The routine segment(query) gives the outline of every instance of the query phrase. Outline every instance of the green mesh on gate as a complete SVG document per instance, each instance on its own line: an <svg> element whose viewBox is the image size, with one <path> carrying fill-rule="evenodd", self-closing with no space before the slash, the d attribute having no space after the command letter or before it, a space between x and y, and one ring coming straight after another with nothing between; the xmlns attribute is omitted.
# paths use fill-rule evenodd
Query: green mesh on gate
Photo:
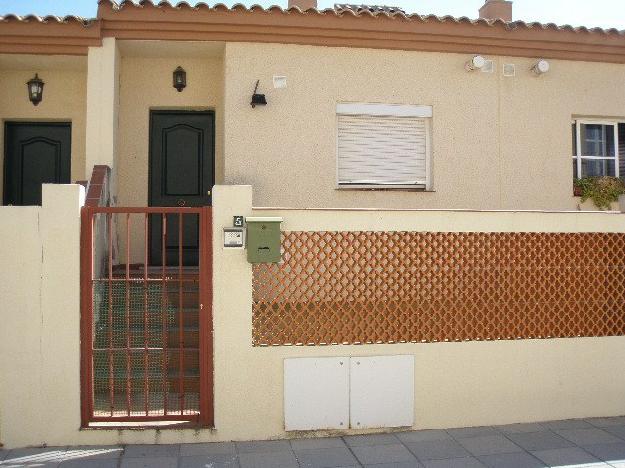
<svg viewBox="0 0 625 468"><path fill-rule="evenodd" d="M145 417L197 415L199 411L199 330L198 286L197 282L161 281L128 280L115 278L111 280L94 280L93 293L93 365L94 417Z"/></svg>

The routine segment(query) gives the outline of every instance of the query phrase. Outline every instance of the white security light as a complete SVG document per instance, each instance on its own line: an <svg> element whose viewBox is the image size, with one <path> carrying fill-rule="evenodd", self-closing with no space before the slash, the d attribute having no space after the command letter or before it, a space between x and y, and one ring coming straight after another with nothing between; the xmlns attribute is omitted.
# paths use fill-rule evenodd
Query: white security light
<svg viewBox="0 0 625 468"><path fill-rule="evenodd" d="M550 69L550 64L547 60L541 59L532 67L532 70L535 74L540 75L547 73Z"/></svg>
<svg viewBox="0 0 625 468"><path fill-rule="evenodd" d="M465 69L468 71L472 71L481 69L485 66L486 62L485 58L483 56L477 55L470 60L465 64Z"/></svg>

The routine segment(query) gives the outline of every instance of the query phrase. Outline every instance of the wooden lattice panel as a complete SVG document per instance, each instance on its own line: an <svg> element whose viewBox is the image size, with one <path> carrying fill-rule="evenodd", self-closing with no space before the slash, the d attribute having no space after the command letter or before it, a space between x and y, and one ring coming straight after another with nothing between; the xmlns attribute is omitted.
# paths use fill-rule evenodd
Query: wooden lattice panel
<svg viewBox="0 0 625 468"><path fill-rule="evenodd" d="M625 233L475 233L387 232L284 232L282 236L283 262L279 264L257 264L253 271L253 342L255 346L456 341L623 335L625 331Z"/></svg>

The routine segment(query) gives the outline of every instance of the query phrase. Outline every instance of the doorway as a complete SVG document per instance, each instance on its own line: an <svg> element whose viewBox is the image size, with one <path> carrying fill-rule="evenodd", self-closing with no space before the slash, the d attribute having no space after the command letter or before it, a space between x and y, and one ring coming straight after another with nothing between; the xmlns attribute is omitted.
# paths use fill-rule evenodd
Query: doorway
<svg viewBox="0 0 625 468"><path fill-rule="evenodd" d="M195 207L211 205L211 193L214 182L214 155L215 139L214 111L150 111L149 186L149 206L160 207ZM168 266L179 266L180 261L185 266L197 266L199 258L199 215L185 216L181 226L180 221L183 217L176 214L166 214L150 217L150 228L149 256L151 265ZM180 258L179 250L185 254Z"/></svg>
<svg viewBox="0 0 625 468"><path fill-rule="evenodd" d="M42 183L57 183L61 184L70 183L71 173L71 123L43 122L5 122L4 197L4 205L41 205L42 189Z"/></svg>

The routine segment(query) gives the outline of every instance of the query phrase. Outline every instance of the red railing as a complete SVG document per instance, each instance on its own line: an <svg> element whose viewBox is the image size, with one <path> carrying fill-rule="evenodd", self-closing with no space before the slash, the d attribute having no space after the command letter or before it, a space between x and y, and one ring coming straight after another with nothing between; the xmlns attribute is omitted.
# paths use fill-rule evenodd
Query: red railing
<svg viewBox="0 0 625 468"><path fill-rule="evenodd" d="M93 207L98 206L110 206L110 192L109 194L110 175L111 169L105 165L95 165L93 168L91 177L86 187L87 189L85 205Z"/></svg>
<svg viewBox="0 0 625 468"><path fill-rule="evenodd" d="M213 426L212 304L211 207L186 208L162 207L138 208L85 206L82 211L81 257L82 409L83 428L94 422L165 421L184 421L205 426ZM117 259L113 254L116 237L118 244Z"/></svg>

